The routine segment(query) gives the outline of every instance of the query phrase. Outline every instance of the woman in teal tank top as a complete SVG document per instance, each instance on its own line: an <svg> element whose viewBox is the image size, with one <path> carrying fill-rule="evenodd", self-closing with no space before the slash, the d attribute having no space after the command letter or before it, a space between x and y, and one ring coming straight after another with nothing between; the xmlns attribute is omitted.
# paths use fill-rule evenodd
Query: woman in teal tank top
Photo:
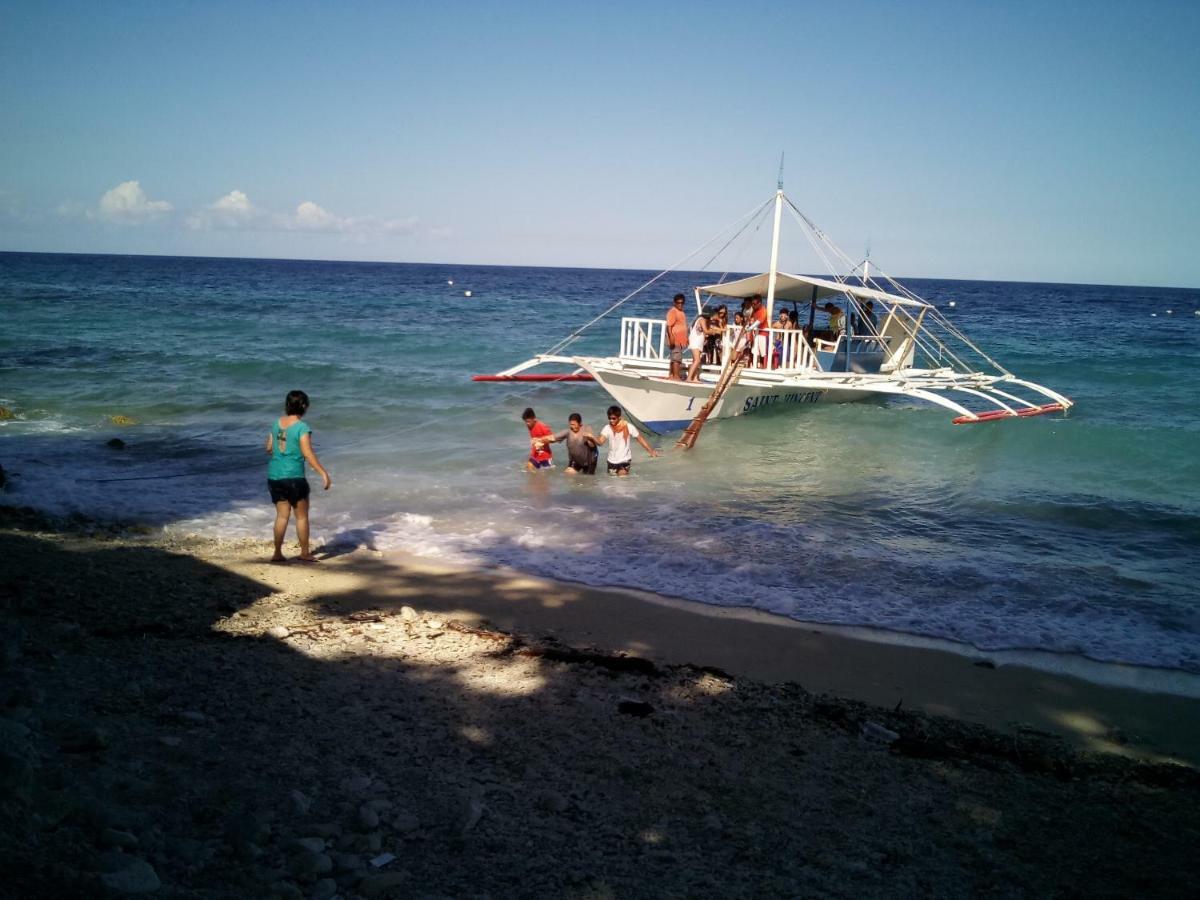
<svg viewBox="0 0 1200 900"><path fill-rule="evenodd" d="M310 563L317 561L309 549L309 503L310 487L305 475L305 461L322 476L325 491L331 488L331 478L312 449L310 428L302 419L309 406L309 399L305 392L296 390L289 393L285 399L285 414L274 423L267 437L265 449L270 456L268 467L268 489L276 510L274 529L274 554L270 562L277 563L287 562L281 551L292 508L296 510L296 532L300 547L299 561Z"/></svg>

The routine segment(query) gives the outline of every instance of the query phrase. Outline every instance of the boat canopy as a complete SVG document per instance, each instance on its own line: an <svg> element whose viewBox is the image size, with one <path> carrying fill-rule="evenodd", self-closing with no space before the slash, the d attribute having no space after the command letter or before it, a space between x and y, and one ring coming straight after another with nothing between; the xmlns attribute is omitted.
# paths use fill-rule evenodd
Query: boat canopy
<svg viewBox="0 0 1200 900"><path fill-rule="evenodd" d="M912 299L869 288L808 276L778 272L776 278L774 299L801 302L848 294L862 300L872 300L887 304L921 308L930 305ZM759 294L766 296L768 292L769 272L715 285L699 287L699 291L715 295L733 298L744 298Z"/></svg>

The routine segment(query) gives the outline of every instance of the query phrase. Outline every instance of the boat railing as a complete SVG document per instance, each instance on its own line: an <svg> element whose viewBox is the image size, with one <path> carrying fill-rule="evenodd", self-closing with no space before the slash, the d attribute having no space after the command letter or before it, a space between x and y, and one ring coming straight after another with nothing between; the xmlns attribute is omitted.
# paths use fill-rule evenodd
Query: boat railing
<svg viewBox="0 0 1200 900"><path fill-rule="evenodd" d="M796 329L768 329L766 333L766 357L759 354L761 342L754 342L752 349L752 366L756 368L767 368L784 371L805 371L819 368L811 347L801 331Z"/></svg>
<svg viewBox="0 0 1200 900"><path fill-rule="evenodd" d="M666 360L666 324L663 319L637 318L622 318L620 357L624 359L645 360Z"/></svg>

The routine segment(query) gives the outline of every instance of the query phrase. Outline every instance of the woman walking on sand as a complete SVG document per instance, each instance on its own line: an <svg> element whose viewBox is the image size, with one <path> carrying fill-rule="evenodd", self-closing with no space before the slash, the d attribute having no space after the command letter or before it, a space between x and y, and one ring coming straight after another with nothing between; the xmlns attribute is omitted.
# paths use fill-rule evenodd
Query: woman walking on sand
<svg viewBox="0 0 1200 900"><path fill-rule="evenodd" d="M268 489L276 510L274 526L274 554L270 562L279 563L286 561L282 553L282 546L292 508L296 511L296 532L300 547L299 561L309 563L318 561L311 554L309 544L309 501L310 487L305 475L305 460L322 476L325 491L331 488L331 478L312 449L310 428L302 419L309 406L309 398L303 391L293 390L285 397L285 414L275 422L266 440L265 449L271 456L268 466Z"/></svg>

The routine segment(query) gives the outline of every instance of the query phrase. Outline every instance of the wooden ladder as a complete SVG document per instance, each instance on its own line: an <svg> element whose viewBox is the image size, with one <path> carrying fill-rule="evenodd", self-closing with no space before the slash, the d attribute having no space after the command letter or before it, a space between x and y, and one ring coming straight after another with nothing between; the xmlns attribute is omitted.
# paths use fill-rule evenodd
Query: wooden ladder
<svg viewBox="0 0 1200 900"><path fill-rule="evenodd" d="M730 356L737 356L727 363L716 383L712 392L696 416L687 427L675 445L676 449L687 450L693 448L700 431L714 408L730 385L735 382L738 374L746 365L744 354L731 349Z"/></svg>

